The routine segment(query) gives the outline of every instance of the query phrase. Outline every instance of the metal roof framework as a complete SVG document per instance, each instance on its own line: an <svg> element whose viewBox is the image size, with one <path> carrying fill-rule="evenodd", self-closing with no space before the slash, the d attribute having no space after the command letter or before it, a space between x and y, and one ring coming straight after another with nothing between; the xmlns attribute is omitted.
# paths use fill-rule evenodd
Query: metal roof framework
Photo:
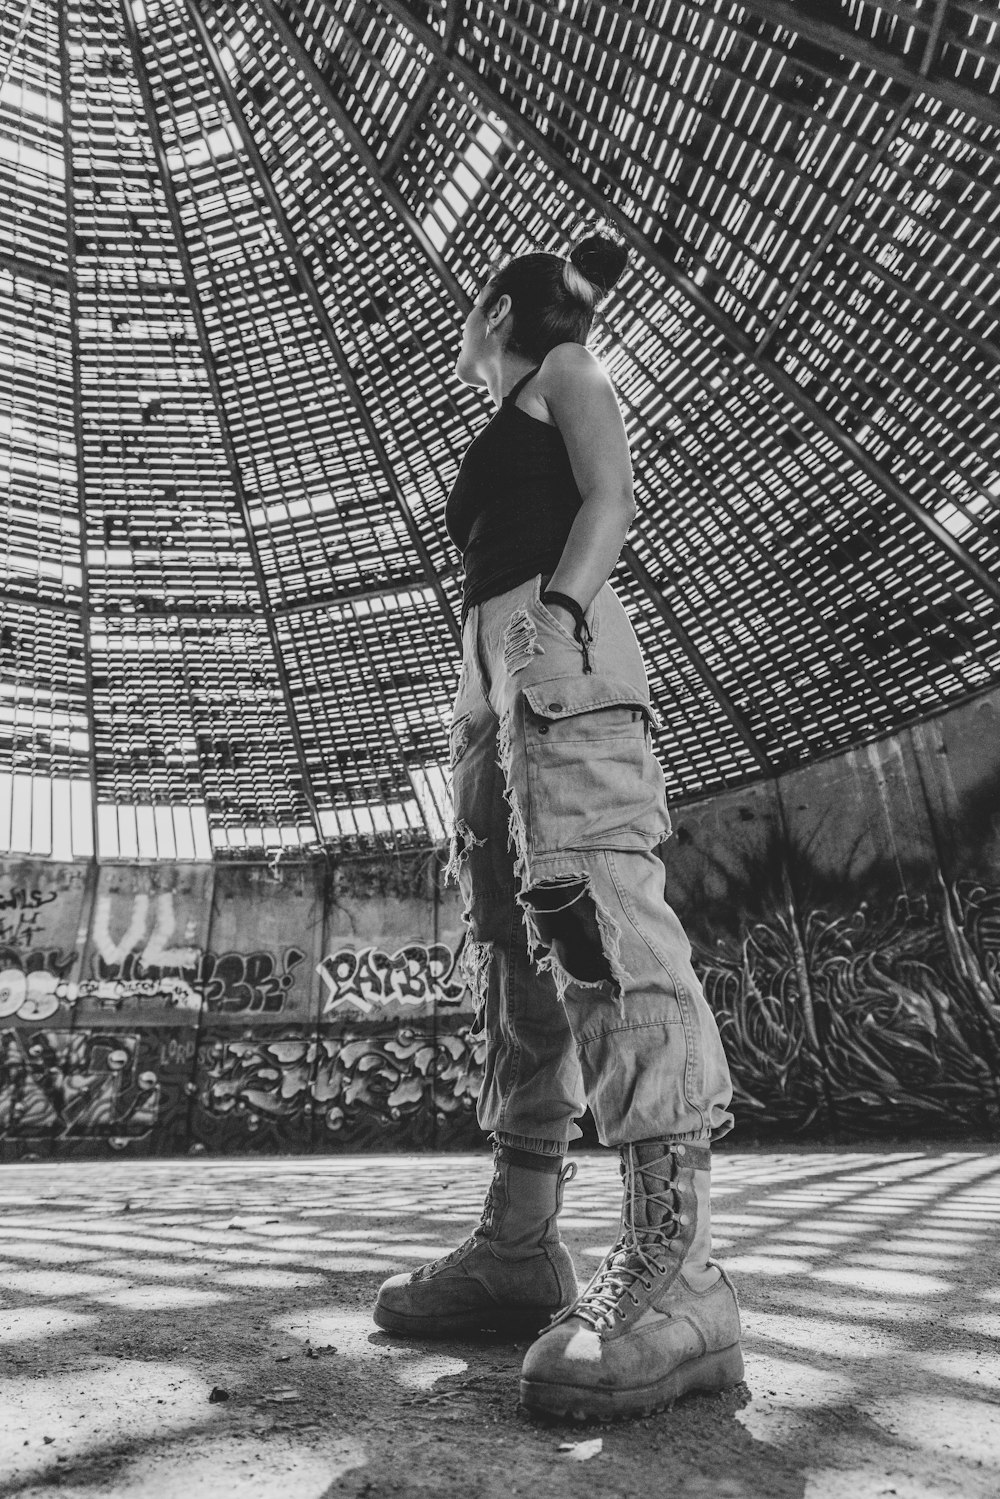
<svg viewBox="0 0 1000 1499"><path fill-rule="evenodd" d="M633 612L664 727L657 746L675 799L736 785L888 732L1000 679L998 303L1000 14L982 0L633 0L470 0L7 0L0 21L0 473L7 492L0 538L0 846L79 855L189 857L413 845L440 837L447 824L446 727L456 668L460 570L443 528L443 503L463 447L488 413L482 394L457 385L452 373L460 323L490 264L502 253L558 245L595 213L616 221L633 248L631 267L604 309L593 344L615 378L632 440L639 514L614 582Z"/></svg>

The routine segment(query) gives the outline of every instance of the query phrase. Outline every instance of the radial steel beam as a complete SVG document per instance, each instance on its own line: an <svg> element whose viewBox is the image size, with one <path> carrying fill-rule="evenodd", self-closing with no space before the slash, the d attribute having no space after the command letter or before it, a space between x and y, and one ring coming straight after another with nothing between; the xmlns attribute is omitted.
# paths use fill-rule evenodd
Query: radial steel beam
<svg viewBox="0 0 1000 1499"><path fill-rule="evenodd" d="M437 91L444 73L443 65L435 64L426 73L418 91L406 109L403 119L389 143L386 153L380 160L378 174L382 183L391 190L390 180L400 163L419 123ZM441 260L442 267L450 274Z"/></svg>
<svg viewBox="0 0 1000 1499"><path fill-rule="evenodd" d="M808 284L830 245L852 213L858 199L869 185L877 168L885 158L903 123L919 96L918 87L909 90L885 128L880 144L867 158L864 168L853 181L849 193L842 199L835 215L808 256L756 346L758 357L767 350L792 307L797 302L804 287ZM919 72L921 78L925 78L933 62L950 0L938 0Z"/></svg>
<svg viewBox="0 0 1000 1499"><path fill-rule="evenodd" d="M62 107L67 274L66 279L69 304L69 327L76 482L76 500L81 578L81 601L79 614L86 699L85 707L88 729L88 766L91 789L91 828L94 860L99 859L98 786L94 676L90 626L91 609L87 538L86 476L78 287L77 278L70 63L69 58L69 0L58 0L58 29ZM25 25L30 9L28 5L25 10Z"/></svg>
<svg viewBox="0 0 1000 1499"><path fill-rule="evenodd" d="M407 579L391 580L385 585L312 594L304 601L272 604L271 608L276 619L350 605L363 601L398 597L403 594L429 590L423 573ZM204 618L205 609L166 603L154 606L144 601L141 612L145 616L180 618ZM257 611L249 605L221 605L213 605L212 612L213 618L257 618ZM13 595L5 588L3 598L37 605L37 598L29 594ZM79 614L79 606L64 604L54 604L45 606ZM453 576L453 570L438 576Z"/></svg>
<svg viewBox="0 0 1000 1499"><path fill-rule="evenodd" d="M791 309L798 301L803 290L807 286L830 245L850 216L860 196L868 187L877 168L885 158L917 96L911 92L896 110L885 128L882 139L866 160L863 170L853 179L850 190L840 204L836 213L807 257L755 347L755 357L759 360L769 348Z"/></svg>
<svg viewBox="0 0 1000 1499"><path fill-rule="evenodd" d="M461 27L466 8L466 0L445 0L445 23L443 35L443 46L445 54L450 55L453 51L461 31Z"/></svg>
<svg viewBox="0 0 1000 1499"><path fill-rule="evenodd" d="M264 8L273 25L295 56L314 89L329 106L331 113L358 151L359 158L368 168L377 186L394 206L402 197L385 182L386 161L379 162L370 151L334 97L327 81L292 28L275 10L272 0L253 0L259 9ZM665 622L673 629L680 648L688 654L697 673L710 688L725 713L748 743L757 763L769 770L767 758L760 746L754 741L747 726L662 595L628 548L624 560ZM462 0L448 0L444 33L440 43L440 52L401 127L400 136L411 131L448 69L452 52L460 35L464 9ZM468 311L470 302L436 250L431 263L463 314ZM391 153L394 163L398 158L401 147Z"/></svg>
<svg viewBox="0 0 1000 1499"><path fill-rule="evenodd" d="M996 96L977 91L954 80L929 77L929 70L909 66L894 53L831 21L819 19L788 0L743 0L744 7L753 14L778 27L800 36L888 78L909 90L936 98L949 106L993 125L1000 125L1000 101ZM930 32L935 52L947 7L934 16Z"/></svg>
<svg viewBox="0 0 1000 1499"><path fill-rule="evenodd" d="M200 10L199 0L181 0L191 19L218 86L237 129L255 177L297 273L345 388L352 401L388 488L426 573L427 584L436 595L443 619L457 648L461 648L461 632L376 426L331 321L307 260L304 256L257 146L233 86Z"/></svg>
<svg viewBox="0 0 1000 1499"><path fill-rule="evenodd" d="M420 88L411 101L381 163L381 173L383 177L390 176L398 166L415 131L439 88L446 71L444 62L438 59L427 71ZM450 56L460 31L465 0L446 0L445 23L442 42L444 54Z"/></svg>
<svg viewBox="0 0 1000 1499"><path fill-rule="evenodd" d="M1000 604L1000 581L896 480L798 386L796 381L765 355L759 355L752 339L715 305L712 299L636 228L631 219L524 119L522 113L487 84L472 66L459 56L446 57L438 34L412 16L403 0L379 0L379 5L408 29L432 54L446 62L453 75L557 173L560 178L599 213L617 225L627 242L640 252L726 340L732 349L757 367L792 404L956 562L966 571L995 603Z"/></svg>
<svg viewBox="0 0 1000 1499"><path fill-rule="evenodd" d="M391 183L390 176L406 143L403 134L414 121L408 113L386 157L379 161L333 92L328 81L274 0L251 0L257 10L280 38L350 146L375 187L392 209L422 255L460 308L468 312L469 300L438 250L429 239L416 216L402 195ZM436 87L429 75L417 98L422 99L426 87L432 95Z"/></svg>
<svg viewBox="0 0 1000 1499"><path fill-rule="evenodd" d="M248 499L219 381L181 214L167 160L167 156L141 41L134 23L129 0L120 0L126 34L148 123L160 184L163 191L180 261L192 318L195 324L205 374L208 382L232 485L243 524L254 577L259 596L302 784L303 795L313 819L317 844L324 843L319 809L312 786L311 775L297 720L297 712L284 663L274 610L271 604L266 576L254 534Z"/></svg>
<svg viewBox="0 0 1000 1499"><path fill-rule="evenodd" d="M31 17L34 0L25 0L21 15L18 22L11 48L0 72L0 91L5 87L9 78L18 49L28 29ZM64 22L60 20L59 24L63 26Z"/></svg>
<svg viewBox="0 0 1000 1499"><path fill-rule="evenodd" d="M725 715L753 756L759 767L767 774L775 769L742 712L735 705L648 571L629 544L622 550L622 558L631 571L650 600L664 618L690 660L699 677L717 700Z"/></svg>

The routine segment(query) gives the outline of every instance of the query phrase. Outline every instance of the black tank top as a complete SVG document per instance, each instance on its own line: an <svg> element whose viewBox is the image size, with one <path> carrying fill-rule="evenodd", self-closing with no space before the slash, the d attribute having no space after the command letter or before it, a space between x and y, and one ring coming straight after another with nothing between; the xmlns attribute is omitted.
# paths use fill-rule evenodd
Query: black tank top
<svg viewBox="0 0 1000 1499"><path fill-rule="evenodd" d="M582 500L563 439L557 428L530 416L515 405L517 395L536 373L534 369L510 390L499 409L467 448L447 502L445 517L449 536L462 553L465 577L462 612L463 624L470 608L505 592L539 573L549 577L555 570Z"/></svg>

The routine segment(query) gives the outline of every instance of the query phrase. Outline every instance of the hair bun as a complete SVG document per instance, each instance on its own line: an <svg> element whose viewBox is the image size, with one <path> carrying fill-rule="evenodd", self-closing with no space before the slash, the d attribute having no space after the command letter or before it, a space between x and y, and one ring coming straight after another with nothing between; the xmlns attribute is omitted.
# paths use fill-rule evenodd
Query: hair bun
<svg viewBox="0 0 1000 1499"><path fill-rule="evenodd" d="M588 282L595 286L602 295L608 293L622 276L628 262L628 249L624 241L607 233L598 232L589 235L574 245L569 255L570 262Z"/></svg>

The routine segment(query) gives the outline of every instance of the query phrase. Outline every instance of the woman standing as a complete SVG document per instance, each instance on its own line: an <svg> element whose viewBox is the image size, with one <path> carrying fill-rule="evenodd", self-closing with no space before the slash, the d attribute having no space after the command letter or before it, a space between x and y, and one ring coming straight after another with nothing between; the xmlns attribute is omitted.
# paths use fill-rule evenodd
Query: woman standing
<svg viewBox="0 0 1000 1499"><path fill-rule="evenodd" d="M625 269L627 251L603 232L577 242L568 258L542 252L518 257L490 277L466 321L456 371L460 381L488 389L498 410L466 452L446 509L449 533L464 555L463 663L450 735L456 822L450 867L463 893L468 931L463 958L485 1031L487 1054L478 1118L494 1139L495 1170L480 1226L457 1250L414 1273L393 1276L380 1290L374 1317L380 1328L413 1336L444 1337L489 1328L535 1331L553 1317L524 1360L520 1398L530 1410L601 1417L649 1413L691 1389L722 1389L742 1378L737 1304L730 1280L710 1259L709 1142L731 1129L731 1082L718 1031L691 965L689 944L664 895L664 870L653 849L670 833L662 772L650 746L654 715L639 646L623 607L608 582L634 514L629 445L611 381L586 346L596 307ZM620 1237L582 1294L556 1226L575 1121L589 1103L602 1144L620 1147L624 1193Z"/></svg>

